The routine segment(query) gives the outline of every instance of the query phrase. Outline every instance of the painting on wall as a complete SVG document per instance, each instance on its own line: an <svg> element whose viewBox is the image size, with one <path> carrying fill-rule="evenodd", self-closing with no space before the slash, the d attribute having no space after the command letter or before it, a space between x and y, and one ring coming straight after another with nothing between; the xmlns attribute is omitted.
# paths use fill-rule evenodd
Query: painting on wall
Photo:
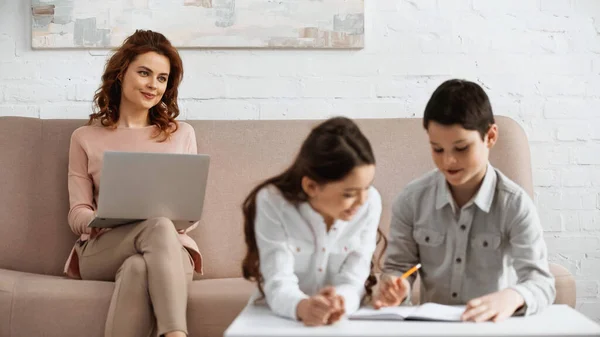
<svg viewBox="0 0 600 337"><path fill-rule="evenodd" d="M137 29L150 29L164 34L178 48L306 48L343 49L364 47L364 0L102 0L32 0L32 47L40 49L49 48L113 48L119 46L123 40Z"/></svg>

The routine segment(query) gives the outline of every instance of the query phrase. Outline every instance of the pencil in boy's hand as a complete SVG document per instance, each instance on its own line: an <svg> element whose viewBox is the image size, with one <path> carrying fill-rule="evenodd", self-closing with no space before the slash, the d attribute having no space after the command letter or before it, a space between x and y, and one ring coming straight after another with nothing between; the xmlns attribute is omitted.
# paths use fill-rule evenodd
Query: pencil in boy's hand
<svg viewBox="0 0 600 337"><path fill-rule="evenodd" d="M411 268L403 274L400 278L401 279L405 279L407 278L419 269L421 268L421 264L419 263Z"/></svg>

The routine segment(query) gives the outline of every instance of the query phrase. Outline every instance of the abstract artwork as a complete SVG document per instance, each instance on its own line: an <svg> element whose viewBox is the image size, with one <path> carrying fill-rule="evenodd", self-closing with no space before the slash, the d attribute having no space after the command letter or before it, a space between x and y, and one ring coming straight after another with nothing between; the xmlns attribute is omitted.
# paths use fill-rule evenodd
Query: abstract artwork
<svg viewBox="0 0 600 337"><path fill-rule="evenodd" d="M40 49L47 48L113 48L119 46L123 40L137 29L150 29L164 34L178 48L308 48L343 49L364 47L364 0L101 0L32 0L32 47Z"/></svg>

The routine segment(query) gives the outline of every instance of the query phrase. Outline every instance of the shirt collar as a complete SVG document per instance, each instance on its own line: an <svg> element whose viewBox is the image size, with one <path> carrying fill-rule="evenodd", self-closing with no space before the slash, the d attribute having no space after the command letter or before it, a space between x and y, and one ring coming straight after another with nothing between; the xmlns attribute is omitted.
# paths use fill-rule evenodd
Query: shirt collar
<svg viewBox="0 0 600 337"><path fill-rule="evenodd" d="M489 213L494 196L497 178L495 170L492 165L488 163L483 181L479 189L473 198L463 207L468 206L473 203L477 205L484 212ZM443 174L438 170L436 186L436 210L438 210L449 204L454 208L454 202L446 180Z"/></svg>
<svg viewBox="0 0 600 337"><path fill-rule="evenodd" d="M324 219L322 215L313 209L309 202L301 202L298 207L299 212L305 220L309 222L312 227L318 224L326 225ZM342 226L348 222L340 219L336 219L333 224L331 228Z"/></svg>

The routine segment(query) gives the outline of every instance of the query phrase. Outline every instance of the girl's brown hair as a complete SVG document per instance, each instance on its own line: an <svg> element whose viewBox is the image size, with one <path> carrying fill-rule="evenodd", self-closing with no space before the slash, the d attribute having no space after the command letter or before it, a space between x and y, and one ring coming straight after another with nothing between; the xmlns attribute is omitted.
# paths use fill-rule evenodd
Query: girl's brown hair
<svg viewBox="0 0 600 337"><path fill-rule="evenodd" d="M254 188L245 199L242 206L244 221L245 240L247 247L247 252L242 264L243 278L257 282L259 290L264 298L264 291L262 287L263 279L260 269L259 254L255 235L256 197L259 191L268 185L273 185L280 190L284 198L290 202L295 204L308 201L308 197L301 186L302 177L306 176L320 184L324 184L342 180L357 166L375 164L375 160L370 143L353 121L343 117L335 117L324 122L314 128L303 143L299 152L292 165L282 173L264 181ZM372 296L372 288L377 282L374 272L375 263L372 259L370 275L365 282L366 296ZM377 245L382 239L384 246L382 253L387 245L386 239L378 227ZM376 261L378 266L381 259L381 252Z"/></svg>
<svg viewBox="0 0 600 337"><path fill-rule="evenodd" d="M155 52L168 58L170 63L170 71L166 89L163 95L161 102L149 110L149 124L157 126L158 132L155 136L163 135L162 141L166 140L178 127L175 119L179 114L179 108L177 102L178 88L183 76L183 64L178 52L164 35L148 30L137 30L132 35L125 39L121 47L117 49L107 62L103 76L101 85L94 95L94 113L90 114L88 126L98 119L104 127L116 128L119 117L119 107L121 99L121 81L128 67L139 55L149 52Z"/></svg>

